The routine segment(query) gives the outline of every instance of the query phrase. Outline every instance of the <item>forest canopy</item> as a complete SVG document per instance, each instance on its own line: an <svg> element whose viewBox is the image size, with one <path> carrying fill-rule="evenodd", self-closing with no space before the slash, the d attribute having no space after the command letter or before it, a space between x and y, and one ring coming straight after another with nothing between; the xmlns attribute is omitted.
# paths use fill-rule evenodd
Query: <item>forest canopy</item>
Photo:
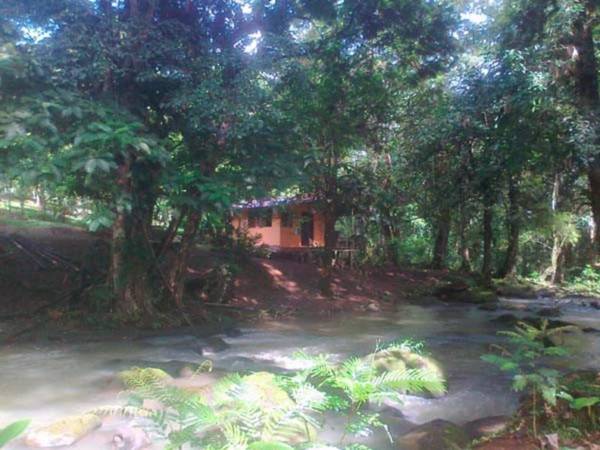
<svg viewBox="0 0 600 450"><path fill-rule="evenodd" d="M490 285L494 277L530 277L554 283L597 276L600 251L600 185L598 51L600 6L596 0L331 0L3 0L0 6L0 188L6 200L33 198L48 215L77 215L93 232L105 232L110 243L106 282L115 310L126 320L139 320L166 308L183 308L187 261L196 242L232 246L231 207L242 200L309 193L317 198L324 219L323 290L327 294L334 250L341 238L355 246L365 267L393 264L479 272L483 284Z"/></svg>

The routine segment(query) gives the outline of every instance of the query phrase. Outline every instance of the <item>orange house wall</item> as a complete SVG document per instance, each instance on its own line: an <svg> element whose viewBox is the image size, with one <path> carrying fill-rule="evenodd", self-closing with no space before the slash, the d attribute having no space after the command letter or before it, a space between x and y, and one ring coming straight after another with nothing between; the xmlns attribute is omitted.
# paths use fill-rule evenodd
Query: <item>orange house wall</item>
<svg viewBox="0 0 600 450"><path fill-rule="evenodd" d="M231 221L232 225L235 229L246 228L250 236L261 236L257 244L285 247L301 247L300 224L301 214L304 212L313 212L313 246L324 246L324 223L322 215L314 210L310 205L292 205L286 209L293 214L293 227L282 227L281 222L280 211L273 210L272 227L256 227L248 228L248 210L243 210L234 216Z"/></svg>

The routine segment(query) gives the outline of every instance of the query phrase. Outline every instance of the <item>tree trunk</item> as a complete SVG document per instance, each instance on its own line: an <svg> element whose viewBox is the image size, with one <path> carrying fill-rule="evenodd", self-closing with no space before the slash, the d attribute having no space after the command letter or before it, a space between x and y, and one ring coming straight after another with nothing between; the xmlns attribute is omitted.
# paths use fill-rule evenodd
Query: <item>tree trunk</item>
<svg viewBox="0 0 600 450"><path fill-rule="evenodd" d="M40 188L37 189L37 197L38 205L41 211L43 216L46 217L47 213L47 206L46 197L44 189L40 187Z"/></svg>
<svg viewBox="0 0 600 450"><path fill-rule="evenodd" d="M555 284L562 281L563 243L559 233L555 232L553 239L550 267L548 270L548 279L551 284ZM551 209L553 213L557 213L559 211L559 207L561 184L561 179L558 173L554 177L551 205Z"/></svg>
<svg viewBox="0 0 600 450"><path fill-rule="evenodd" d="M598 66L596 57L593 33L594 23L593 19L596 14L597 7L594 2L588 1L580 17L573 25L573 40L569 55L574 62L572 71L575 82L575 89L579 104L583 115L590 118L590 123L597 124L600 104L600 94L598 90ZM599 139L595 138L594 153L590 155L587 170L589 185L592 214L594 223L595 235L593 262L597 262L600 255L600 155L598 148L600 144Z"/></svg>
<svg viewBox="0 0 600 450"><path fill-rule="evenodd" d="M431 267L437 270L447 268L446 264L448 249L448 244L450 229L451 213L448 207L444 206L440 212L436 226L436 237L434 245L433 257Z"/></svg>
<svg viewBox="0 0 600 450"><path fill-rule="evenodd" d="M159 260L163 257L169 248L172 244L177 234L180 225L186 213L185 211L179 211L178 215L172 215L170 222L161 242L156 255Z"/></svg>
<svg viewBox="0 0 600 450"><path fill-rule="evenodd" d="M516 275L517 262L519 247L520 225L520 220L518 200L519 195L516 181L512 176L509 180L508 197L509 203L507 217L508 241L508 245L503 266L499 275L503 278Z"/></svg>
<svg viewBox="0 0 600 450"><path fill-rule="evenodd" d="M467 240L467 227L468 221L466 213L466 208L464 202L464 198L462 194L461 195L459 210L459 221L458 228L459 226L458 235L459 245L458 250L458 254L461 260L460 270L466 272L470 272L472 268L471 263L470 252Z"/></svg>
<svg viewBox="0 0 600 450"><path fill-rule="evenodd" d="M154 315L153 296L151 279L154 263L147 240L146 231L152 219L153 204L146 204L154 196L146 194L136 197L132 180L131 163L129 156L118 168L117 184L121 190L121 202L128 198L132 203L130 211L124 204L118 206L112 229L112 236L109 278L115 301L115 310L124 321L137 321Z"/></svg>
<svg viewBox="0 0 600 450"><path fill-rule="evenodd" d="M592 263L598 263L600 258L600 156L597 156L588 169L588 174L593 221L593 231L592 236L593 240L592 244L593 248Z"/></svg>
<svg viewBox="0 0 600 450"><path fill-rule="evenodd" d="M549 281L551 284L555 284L559 283L563 281L563 273L562 269L563 255L563 247L558 236L555 236L553 240L553 244L551 256L551 264L550 268Z"/></svg>
<svg viewBox="0 0 600 450"><path fill-rule="evenodd" d="M334 255L334 251L337 245L337 233L335 230L335 226L337 218L334 212L330 210L326 210L323 215L324 221L324 238L325 240L322 261L320 287L322 294L328 297L333 296L332 285L333 271Z"/></svg>
<svg viewBox="0 0 600 450"><path fill-rule="evenodd" d="M482 270L483 282L485 286L491 286L492 282L492 252L493 230L492 226L493 218L493 202L490 194L486 193L484 196L483 223L483 259Z"/></svg>
<svg viewBox="0 0 600 450"><path fill-rule="evenodd" d="M183 308L183 302L185 282L185 278L187 270L189 257L193 248L194 241L196 236L201 215L197 212L191 212L184 228L180 247L168 275L168 283L174 303L179 309Z"/></svg>

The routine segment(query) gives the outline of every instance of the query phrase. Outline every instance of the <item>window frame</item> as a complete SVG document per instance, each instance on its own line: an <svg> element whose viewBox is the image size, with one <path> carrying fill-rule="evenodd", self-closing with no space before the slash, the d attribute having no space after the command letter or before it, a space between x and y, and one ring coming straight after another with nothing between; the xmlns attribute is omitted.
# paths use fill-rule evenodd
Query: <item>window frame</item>
<svg viewBox="0 0 600 450"><path fill-rule="evenodd" d="M248 228L268 228L272 227L273 217L273 208L253 208L248 210Z"/></svg>

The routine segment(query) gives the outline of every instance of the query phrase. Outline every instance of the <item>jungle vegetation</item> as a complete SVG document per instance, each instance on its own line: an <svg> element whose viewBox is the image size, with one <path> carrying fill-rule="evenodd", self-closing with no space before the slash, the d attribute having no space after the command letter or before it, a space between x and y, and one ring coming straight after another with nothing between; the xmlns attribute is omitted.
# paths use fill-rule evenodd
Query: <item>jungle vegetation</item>
<svg viewBox="0 0 600 450"><path fill-rule="evenodd" d="M222 243L230 234L228 216L235 201L257 197L309 191L318 197L326 221L322 289L327 292L333 250L340 235L352 239L360 249L362 265L398 264L479 272L485 285L495 277L530 277L557 284L568 280L597 285L600 242L600 156L598 138L598 50L600 6L596 0L331 0L3 0L0 5L0 186L6 203L33 198L47 215L78 217L91 229L107 231L110 241L106 285L111 294L111 307L125 321L138 321L165 309L183 309L185 268L195 242ZM158 246L152 243L155 229L163 230Z"/></svg>

